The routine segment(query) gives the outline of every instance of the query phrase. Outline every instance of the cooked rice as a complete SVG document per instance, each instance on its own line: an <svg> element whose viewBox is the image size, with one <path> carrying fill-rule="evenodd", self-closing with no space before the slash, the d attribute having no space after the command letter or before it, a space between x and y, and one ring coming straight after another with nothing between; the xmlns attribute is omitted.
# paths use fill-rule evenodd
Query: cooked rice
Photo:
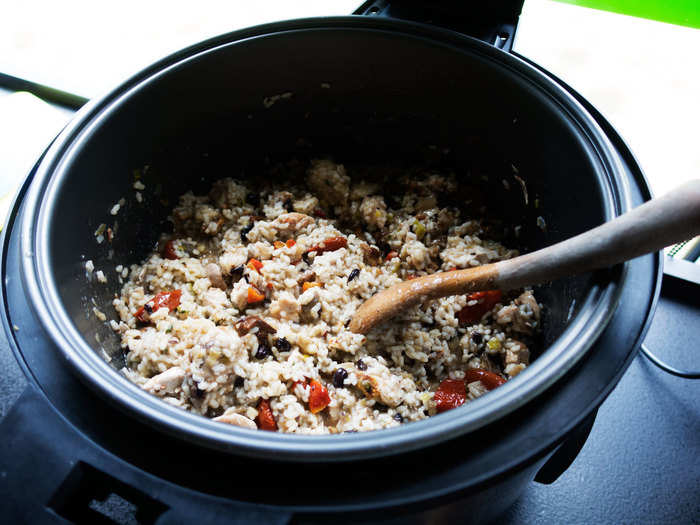
<svg viewBox="0 0 700 525"><path fill-rule="evenodd" d="M456 314L469 304L465 295L432 300L361 336L345 329L359 305L378 291L409 278L442 270L473 267L516 256L517 252L486 238L480 220L463 217L458 209L438 206L439 194L455 188L453 177L427 172L418 183L414 175L401 181L404 194L386 201L386 187L363 179L361 169L351 177L342 165L318 159L310 164L304 184L263 188L254 192L243 182L226 179L216 182L208 196L184 195L171 213L176 232L170 236L170 259L161 251L154 253L142 264L123 269L131 276L113 303L122 321L110 323L127 351L126 377L173 405L228 423L253 428L261 398L268 401L280 432L325 433L376 430L426 418L436 413L434 393L443 378L463 379L465 369L482 368L509 380L529 364L529 351L524 342L539 329L539 306L529 290L507 295L475 324L460 326ZM137 321L135 314L158 293L174 290L182 291L179 306L171 312L166 306L151 312L147 324ZM302 384L309 379L317 380L328 390L330 404L315 414L309 410L310 388ZM249 316L259 316L275 332L238 334L236 323ZM345 237L348 246L320 253L307 251L333 237ZM487 389L479 380L466 384L468 400L482 395ZM261 303L247 304L251 286L266 296ZM246 265L252 257L264 263L259 271ZM341 387L337 377L346 373Z"/></svg>

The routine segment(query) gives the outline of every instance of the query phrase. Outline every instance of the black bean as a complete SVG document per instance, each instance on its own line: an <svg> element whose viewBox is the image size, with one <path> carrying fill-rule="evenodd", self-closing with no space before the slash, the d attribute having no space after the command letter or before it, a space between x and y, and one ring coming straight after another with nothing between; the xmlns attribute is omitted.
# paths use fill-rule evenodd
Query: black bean
<svg viewBox="0 0 700 525"><path fill-rule="evenodd" d="M292 200L290 199L288 199L284 201L283 206L287 212L292 212L293 210Z"/></svg>
<svg viewBox="0 0 700 525"><path fill-rule="evenodd" d="M240 233L241 239L247 242L248 241L247 234L253 229L254 225L254 221L251 220L249 224L247 226L243 227Z"/></svg>
<svg viewBox="0 0 700 525"><path fill-rule="evenodd" d="M204 396L205 392L199 388L198 383L192 379L191 382L191 386L190 391L193 396L197 398L201 398Z"/></svg>
<svg viewBox="0 0 700 525"><path fill-rule="evenodd" d="M152 314L153 312L153 308L149 305L151 304L146 303L145 305L144 303L144 309L148 314Z"/></svg>
<svg viewBox="0 0 700 525"><path fill-rule="evenodd" d="M347 281L348 283L359 276L360 272L360 270L358 269L353 269L349 275Z"/></svg>
<svg viewBox="0 0 700 525"><path fill-rule="evenodd" d="M367 370L367 366L361 359L356 362L356 366L359 370L363 371Z"/></svg>
<svg viewBox="0 0 700 525"><path fill-rule="evenodd" d="M338 368L335 372L333 378L333 385L337 388L344 388L344 380L348 377L348 372L342 368Z"/></svg>
<svg viewBox="0 0 700 525"><path fill-rule="evenodd" d="M400 423L403 423L404 419L401 414L397 412L393 415L393 419Z"/></svg>
<svg viewBox="0 0 700 525"><path fill-rule="evenodd" d="M259 344L258 348L254 356L258 359L263 359L271 355L272 354L271 350L267 345L263 344Z"/></svg>
<svg viewBox="0 0 700 525"><path fill-rule="evenodd" d="M471 339L474 344L478 345L482 343L483 339L483 337L481 333L477 332L473 332L471 335Z"/></svg>
<svg viewBox="0 0 700 525"><path fill-rule="evenodd" d="M231 275L234 279L239 280L243 274L244 270L244 265L239 265L239 266L231 270Z"/></svg>
<svg viewBox="0 0 700 525"><path fill-rule="evenodd" d="M242 377L238 376L237 376L234 381L234 386L238 388L242 387L244 384L244 380Z"/></svg>
<svg viewBox="0 0 700 525"><path fill-rule="evenodd" d="M291 349L291 345L286 338L282 337L283 338L279 338L275 341L275 345L279 351L284 352L288 351Z"/></svg>

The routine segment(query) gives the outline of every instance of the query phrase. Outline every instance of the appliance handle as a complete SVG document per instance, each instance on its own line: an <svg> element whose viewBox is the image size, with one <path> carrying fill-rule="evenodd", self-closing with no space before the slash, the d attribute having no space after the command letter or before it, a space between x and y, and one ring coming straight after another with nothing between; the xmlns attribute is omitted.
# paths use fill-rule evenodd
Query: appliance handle
<svg viewBox="0 0 700 525"><path fill-rule="evenodd" d="M293 512L279 507L238 502L212 496L181 487L138 469L96 445L58 414L39 389L30 384L0 423L0 499L3 503L3 522L11 523L28 522L34 523L55 522L57 516L73 523L100 523L123 522L124 516L130 514L136 522L159 525L189 523L201 524L226 522L280 525L291 522Z"/></svg>
<svg viewBox="0 0 700 525"><path fill-rule="evenodd" d="M570 432L562 443L549 458L537 473L534 479L537 482L544 484L550 484L557 480L570 466L578 455L589 436L597 415L597 409L581 423L576 428Z"/></svg>
<svg viewBox="0 0 700 525"><path fill-rule="evenodd" d="M477 2L458 0L367 0L354 11L353 15L379 16L428 24L464 34L476 38L507 52L511 51L519 17L525 0L497 0Z"/></svg>

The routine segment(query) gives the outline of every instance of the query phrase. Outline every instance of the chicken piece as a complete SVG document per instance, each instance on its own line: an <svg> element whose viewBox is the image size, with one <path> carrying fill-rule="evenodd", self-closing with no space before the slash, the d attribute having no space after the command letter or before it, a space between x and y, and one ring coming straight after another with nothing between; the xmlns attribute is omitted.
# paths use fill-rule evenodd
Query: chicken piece
<svg viewBox="0 0 700 525"><path fill-rule="evenodd" d="M279 298L270 304L270 315L277 318L284 320L298 321L301 310L301 306L297 300L288 292L281 292Z"/></svg>
<svg viewBox="0 0 700 525"><path fill-rule="evenodd" d="M529 335L533 334L536 327L538 326L540 318L540 308L535 299L532 291L526 291L519 296L512 304L502 307L495 315L495 319L498 324L505 325L510 324L513 330L517 332Z"/></svg>
<svg viewBox="0 0 700 525"><path fill-rule="evenodd" d="M143 385L143 389L155 394L160 393L171 393L181 386L185 376L185 372L182 368L175 366L151 378Z"/></svg>
<svg viewBox="0 0 700 525"><path fill-rule="evenodd" d="M272 222L272 226L280 230L286 230L290 232L296 232L314 223L314 219L308 215L291 211L290 213L284 213L279 216Z"/></svg>
<svg viewBox="0 0 700 525"><path fill-rule="evenodd" d="M227 286L223 279L221 269L218 264L210 263L205 266L205 271L209 280L211 285L222 290L226 290Z"/></svg>
<svg viewBox="0 0 700 525"><path fill-rule="evenodd" d="M242 415L233 413L235 414L226 414L213 418L213 421L216 421L254 430L257 430L258 427L254 421Z"/></svg>

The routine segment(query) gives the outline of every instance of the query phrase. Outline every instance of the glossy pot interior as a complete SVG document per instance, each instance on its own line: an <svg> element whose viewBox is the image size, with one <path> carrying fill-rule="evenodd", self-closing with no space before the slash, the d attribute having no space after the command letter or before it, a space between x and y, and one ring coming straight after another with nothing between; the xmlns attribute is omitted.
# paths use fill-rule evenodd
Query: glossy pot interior
<svg viewBox="0 0 700 525"><path fill-rule="evenodd" d="M542 344L547 349L526 372L496 391L449 413L404 427L361 435L317 437L276 435L226 427L175 409L134 387L116 371L125 363L116 334L92 315L92 300L112 318L111 298L120 290L114 267L141 262L167 227L167 211L184 191L206 192L213 179L254 177L266 162L330 154L343 163L394 160L402 164L430 161L457 174L461 189L454 202L461 203L480 193L488 217L523 226L518 238L506 227L507 242L530 251L589 229L625 210L626 202L615 156L595 124L574 100L538 72L513 57L472 39L408 24L344 18L281 24L229 35L171 56L82 110L49 151L41 165L27 202L22 241L24 251L35 255L23 261L25 286L38 315L73 369L96 391L129 413L182 438L227 451L286 459L325 460L376 456L420 448L483 426L533 399L570 369L592 344L612 312L625 273L588 275L559 281L537 289L537 299L545 305ZM83 262L89 259L109 277L106 285L87 282ZM143 204L135 201L133 171L147 166ZM113 242L97 244L94 233L102 222L116 230ZM526 183L530 205L526 205L512 167ZM291 92L267 108L264 98ZM123 197L126 203L115 217L109 211ZM544 218L546 232L536 226L537 216ZM101 357L101 349L112 357L108 365Z"/></svg>

